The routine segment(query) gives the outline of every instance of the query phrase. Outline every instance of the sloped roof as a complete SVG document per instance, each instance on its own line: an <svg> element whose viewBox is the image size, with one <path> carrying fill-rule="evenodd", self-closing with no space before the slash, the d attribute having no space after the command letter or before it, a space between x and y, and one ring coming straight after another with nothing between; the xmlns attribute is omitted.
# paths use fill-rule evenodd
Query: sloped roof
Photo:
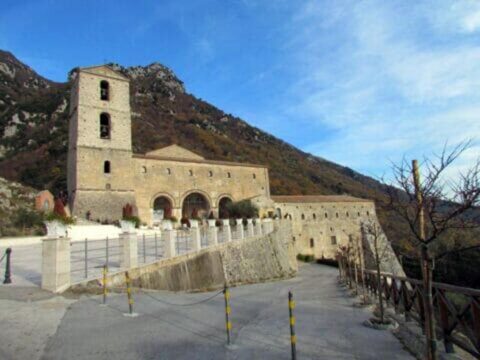
<svg viewBox="0 0 480 360"><path fill-rule="evenodd" d="M96 65L98 66L82 67L79 70L82 72L86 72L95 74L114 78L122 80L129 81L129 78L125 76L121 73L115 70L111 67L107 65Z"/></svg>
<svg viewBox="0 0 480 360"><path fill-rule="evenodd" d="M193 160L205 160L203 157L189 150L179 146L175 144L169 146L148 152L144 155L148 156L152 156L166 158L184 159Z"/></svg>
<svg viewBox="0 0 480 360"><path fill-rule="evenodd" d="M343 202L372 202L372 200L353 197L354 196L342 195L281 195L277 196L271 196L272 200L273 200L277 203L320 203Z"/></svg>

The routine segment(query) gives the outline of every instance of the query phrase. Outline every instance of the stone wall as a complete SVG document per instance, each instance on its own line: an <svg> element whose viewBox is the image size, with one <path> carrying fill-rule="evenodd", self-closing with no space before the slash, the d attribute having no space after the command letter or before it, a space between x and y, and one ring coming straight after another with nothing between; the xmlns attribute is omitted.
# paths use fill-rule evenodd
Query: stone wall
<svg viewBox="0 0 480 360"><path fill-rule="evenodd" d="M361 231L360 224L365 221L376 219L375 206L372 201L361 199L357 199L353 202L349 197L342 201L343 196L338 196L336 201L327 202L277 202L276 207L282 217L286 216L292 219L292 229L295 240L296 248L298 253L308 255L313 255L318 259L325 258L334 259L339 246L348 245L351 239L357 242L361 237Z"/></svg>
<svg viewBox="0 0 480 360"><path fill-rule="evenodd" d="M291 225L289 221L284 221L271 234L261 237L243 241L235 241L208 248L194 254L180 256L129 270L129 273L135 287L175 291L198 291L221 288L224 284L235 285L260 282L293 277L298 270L295 251L292 242ZM73 286L71 290L77 292L100 289L98 281L94 280ZM123 272L109 275L108 284L113 287L124 286L125 279Z"/></svg>

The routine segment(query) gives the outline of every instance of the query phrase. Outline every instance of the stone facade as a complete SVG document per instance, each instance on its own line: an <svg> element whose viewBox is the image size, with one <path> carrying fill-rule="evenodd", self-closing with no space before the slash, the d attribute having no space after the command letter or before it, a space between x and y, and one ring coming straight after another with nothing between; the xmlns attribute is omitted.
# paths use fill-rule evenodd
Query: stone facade
<svg viewBox="0 0 480 360"><path fill-rule="evenodd" d="M143 154L132 154L131 137L131 118L128 79L106 66L80 69L76 74L71 97L68 166L68 185L70 204L73 214L79 217L89 217L94 220L116 220L121 218L123 206L128 203L135 206L142 221L150 225L163 216L166 208L155 208L155 200L161 198L168 204L170 214L180 219L183 215L185 200L191 194L199 195L190 201L198 202L199 198L205 203L199 205L204 211L201 215L205 216L212 211L217 217L221 200L226 197L233 202L258 196L270 197L268 171L264 166L207 160L197 154L175 145ZM108 99L102 100L102 83L108 82ZM108 125L102 124L102 113L107 115Z"/></svg>
<svg viewBox="0 0 480 360"><path fill-rule="evenodd" d="M333 259L339 246L346 245L351 241L358 241L361 237L361 222L376 220L375 205L373 201L346 196L271 196L276 205L277 212L280 216L292 219L293 234L298 253L309 255L314 255L316 259L326 258Z"/></svg>

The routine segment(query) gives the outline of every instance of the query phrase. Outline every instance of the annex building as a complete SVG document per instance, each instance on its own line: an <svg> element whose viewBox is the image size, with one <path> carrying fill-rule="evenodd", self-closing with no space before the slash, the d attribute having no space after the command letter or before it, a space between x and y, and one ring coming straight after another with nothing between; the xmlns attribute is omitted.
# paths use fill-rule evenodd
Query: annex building
<svg viewBox="0 0 480 360"><path fill-rule="evenodd" d="M106 65L78 69L71 92L68 158L68 190L71 213L75 216L100 221L121 219L124 205L130 204L135 207L141 220L149 225L159 223L164 217L173 216L177 218L207 217L212 212L217 217L222 217L227 202L251 199L260 209L261 214L276 214L281 217L291 219L298 253L312 254L319 258L334 256L338 246L360 236L360 224L367 219L376 219L375 207L372 201L345 196L270 196L268 168L259 165L209 160L180 146L172 145L142 154L132 152L131 117L129 79Z"/></svg>

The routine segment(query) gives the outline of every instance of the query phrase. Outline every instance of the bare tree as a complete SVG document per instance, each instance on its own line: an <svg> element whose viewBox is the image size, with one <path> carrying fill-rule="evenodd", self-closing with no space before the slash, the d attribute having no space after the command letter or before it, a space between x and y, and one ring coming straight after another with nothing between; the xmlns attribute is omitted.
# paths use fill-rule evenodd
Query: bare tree
<svg viewBox="0 0 480 360"><path fill-rule="evenodd" d="M458 173L453 180L447 176L446 172L462 153L471 147L471 142L465 142L456 146L449 152L446 145L440 154L430 158L425 158L422 164L422 170L423 179L421 179L419 166L417 161L413 160L411 164L404 159L399 165L393 165L394 182L387 187L388 197L388 208L398 214L408 225L411 235L408 239L418 250L422 268L423 288L423 297L425 313L425 332L427 339L427 346L426 353L429 360L437 359L433 301L432 296L432 276L435 253L435 247L439 242L450 231L478 227L480 222L478 205L480 198L480 158L465 171Z"/></svg>
<svg viewBox="0 0 480 360"><path fill-rule="evenodd" d="M389 243L384 234L380 226L376 221L371 220L362 223L361 227L364 243L370 243L371 239L371 248L373 251L373 262L375 267L377 286L376 284L378 302L380 314L380 323L385 325L385 311L382 293L381 270L383 262L387 260L389 252L391 248ZM384 241L381 240L383 236Z"/></svg>

